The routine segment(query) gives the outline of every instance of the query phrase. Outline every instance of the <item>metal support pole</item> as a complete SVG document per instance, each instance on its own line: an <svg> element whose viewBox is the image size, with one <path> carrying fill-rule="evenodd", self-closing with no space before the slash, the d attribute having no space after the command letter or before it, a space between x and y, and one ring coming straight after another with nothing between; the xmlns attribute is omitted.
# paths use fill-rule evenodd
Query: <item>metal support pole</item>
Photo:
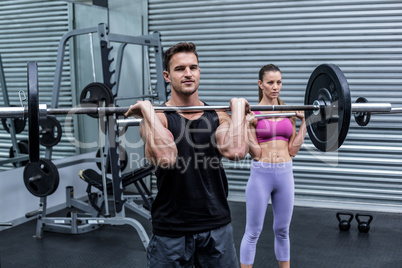
<svg viewBox="0 0 402 268"><path fill-rule="evenodd" d="M96 77L95 60L94 53L93 38L93 34L91 31L89 34L90 47L91 57L92 69L93 77L93 81L96 82Z"/></svg>
<svg viewBox="0 0 402 268"><path fill-rule="evenodd" d="M105 154L106 146L103 145L102 138L102 134L101 125L104 124L103 119L103 115L100 115L98 120L99 126L99 144L101 160L101 170L102 178L103 192L105 199L105 215L110 216L109 211L108 196L107 181L106 174L107 170L106 167ZM107 124L104 125L106 134L108 132L108 128Z"/></svg>

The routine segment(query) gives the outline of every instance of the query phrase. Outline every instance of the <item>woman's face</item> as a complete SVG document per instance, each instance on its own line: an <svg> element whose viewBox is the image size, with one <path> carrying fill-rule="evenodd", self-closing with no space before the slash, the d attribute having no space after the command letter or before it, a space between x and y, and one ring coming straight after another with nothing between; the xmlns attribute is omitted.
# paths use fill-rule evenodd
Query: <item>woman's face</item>
<svg viewBox="0 0 402 268"><path fill-rule="evenodd" d="M264 73L263 80L259 80L258 83L263 92L263 98L271 99L277 99L279 95L282 86L281 73L282 72L276 71L269 71Z"/></svg>

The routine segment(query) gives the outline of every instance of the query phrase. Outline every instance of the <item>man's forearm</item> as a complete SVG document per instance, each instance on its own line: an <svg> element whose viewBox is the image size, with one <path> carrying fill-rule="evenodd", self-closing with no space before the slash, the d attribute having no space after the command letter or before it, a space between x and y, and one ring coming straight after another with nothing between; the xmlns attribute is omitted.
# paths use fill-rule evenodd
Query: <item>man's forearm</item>
<svg viewBox="0 0 402 268"><path fill-rule="evenodd" d="M173 137L170 132L164 126L156 115L154 110L152 109L144 113L143 114L143 121L141 125L141 129L142 137L145 143L145 152L146 156L154 165L165 166L169 166L174 164L176 160L177 152L177 148L174 141Z"/></svg>

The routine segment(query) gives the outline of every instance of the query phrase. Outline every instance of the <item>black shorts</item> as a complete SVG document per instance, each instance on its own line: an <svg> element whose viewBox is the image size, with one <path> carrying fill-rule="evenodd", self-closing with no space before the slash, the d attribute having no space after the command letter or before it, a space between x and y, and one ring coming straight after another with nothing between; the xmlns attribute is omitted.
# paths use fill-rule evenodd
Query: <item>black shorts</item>
<svg viewBox="0 0 402 268"><path fill-rule="evenodd" d="M153 235L150 240L147 251L148 267L151 268L189 267L205 267L228 268L235 268L239 266L234 243L232 225L228 224L220 228L197 234L174 238L161 236Z"/></svg>

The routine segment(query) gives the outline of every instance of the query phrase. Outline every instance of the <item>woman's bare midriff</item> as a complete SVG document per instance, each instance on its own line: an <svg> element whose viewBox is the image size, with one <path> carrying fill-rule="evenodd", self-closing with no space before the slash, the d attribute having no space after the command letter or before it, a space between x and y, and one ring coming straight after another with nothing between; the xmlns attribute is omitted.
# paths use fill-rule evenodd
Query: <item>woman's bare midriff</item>
<svg viewBox="0 0 402 268"><path fill-rule="evenodd" d="M273 140L271 141L259 143L260 146L262 151L261 156L262 157L258 160L261 162L277 163L288 162L292 160L291 156L289 155L288 142L283 140Z"/></svg>

